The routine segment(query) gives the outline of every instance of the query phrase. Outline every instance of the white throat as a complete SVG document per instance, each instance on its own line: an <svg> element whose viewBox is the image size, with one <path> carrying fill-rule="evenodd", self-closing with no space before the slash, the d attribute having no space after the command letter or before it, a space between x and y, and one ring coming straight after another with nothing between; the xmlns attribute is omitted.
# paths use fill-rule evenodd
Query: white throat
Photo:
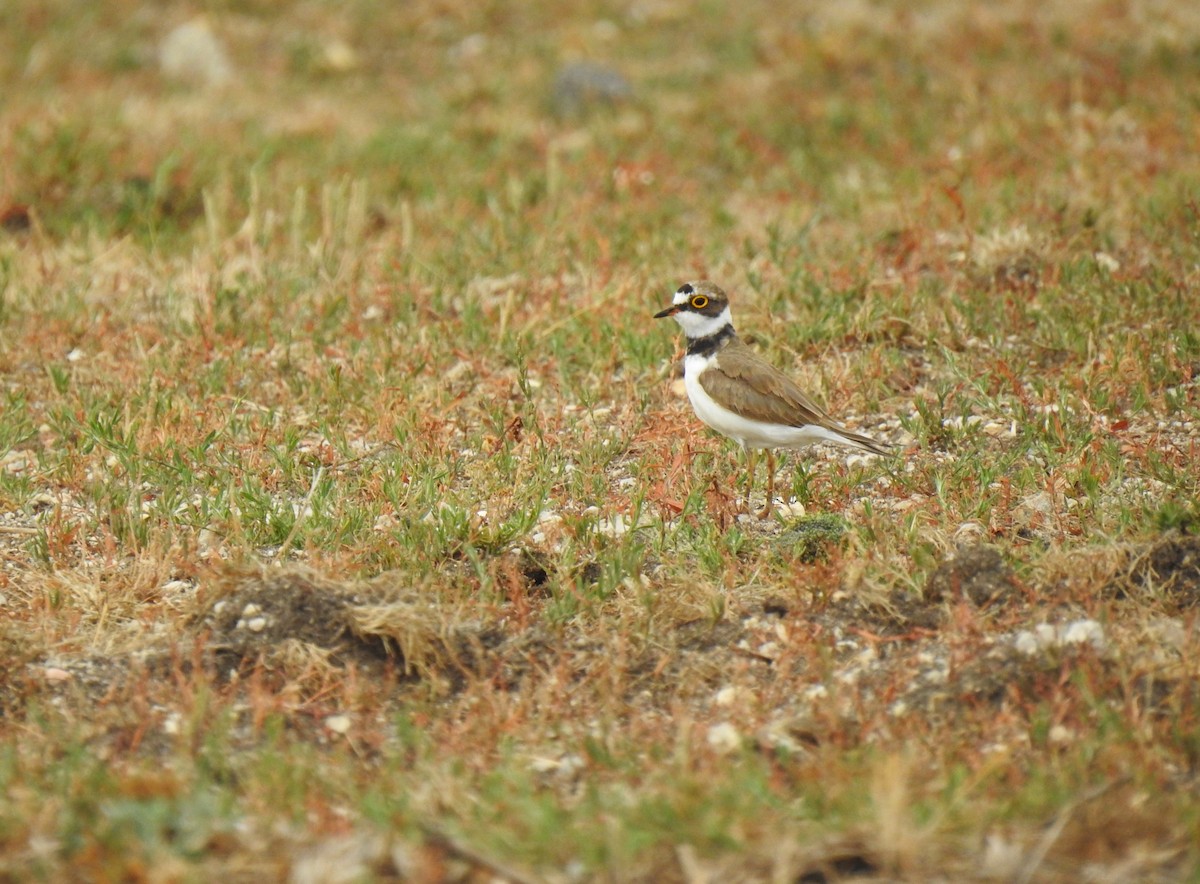
<svg viewBox="0 0 1200 884"><path fill-rule="evenodd" d="M731 311L727 305L723 311L715 317L710 317L688 311L677 312L674 317L681 327L689 340L701 339L717 333L726 326L732 324Z"/></svg>

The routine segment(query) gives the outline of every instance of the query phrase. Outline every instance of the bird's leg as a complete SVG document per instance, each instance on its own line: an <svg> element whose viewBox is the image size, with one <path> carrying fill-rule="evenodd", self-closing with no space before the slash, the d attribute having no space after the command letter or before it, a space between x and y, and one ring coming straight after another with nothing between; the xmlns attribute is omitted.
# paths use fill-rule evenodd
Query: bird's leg
<svg viewBox="0 0 1200 884"><path fill-rule="evenodd" d="M747 474L744 500L739 509L740 512L749 513L751 510L751 503L750 503L757 457L757 450L747 447L744 448L747 464Z"/></svg>
<svg viewBox="0 0 1200 884"><path fill-rule="evenodd" d="M757 513L759 518L765 518L771 515L773 508L774 484L775 462L772 448L766 448L767 464L767 474L768 478L766 500L765 504L762 510Z"/></svg>

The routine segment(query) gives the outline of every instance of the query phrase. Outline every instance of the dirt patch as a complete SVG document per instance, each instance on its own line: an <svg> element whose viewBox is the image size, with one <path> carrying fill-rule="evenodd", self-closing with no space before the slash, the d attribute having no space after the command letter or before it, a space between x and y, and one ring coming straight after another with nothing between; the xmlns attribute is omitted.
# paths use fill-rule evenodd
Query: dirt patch
<svg viewBox="0 0 1200 884"><path fill-rule="evenodd" d="M994 602L1002 602L1020 589L1020 582L997 549L987 545L961 546L935 569L926 583L924 594L926 600L930 602L965 599L978 606L984 606Z"/></svg>
<svg viewBox="0 0 1200 884"><path fill-rule="evenodd" d="M1135 552L1125 573L1118 581L1118 595L1136 594L1141 595L1150 594L1172 603L1183 611L1200 605L1200 536L1171 533L1164 536L1147 548Z"/></svg>
<svg viewBox="0 0 1200 884"><path fill-rule="evenodd" d="M882 596L866 597L850 594L837 598L823 612L813 617L817 621L835 630L855 632L881 638L896 638L913 634L920 631L935 632L945 624L946 612L941 603L932 603L908 591L894 590Z"/></svg>
<svg viewBox="0 0 1200 884"><path fill-rule="evenodd" d="M261 661L291 671L355 665L373 669L392 668L407 676L418 677L474 670L483 649L496 640L482 624L460 620L431 594L397 585L385 576L364 584L343 584L301 570L238 576L217 589L216 596L192 624L193 630L206 636L205 643L225 671Z"/></svg>

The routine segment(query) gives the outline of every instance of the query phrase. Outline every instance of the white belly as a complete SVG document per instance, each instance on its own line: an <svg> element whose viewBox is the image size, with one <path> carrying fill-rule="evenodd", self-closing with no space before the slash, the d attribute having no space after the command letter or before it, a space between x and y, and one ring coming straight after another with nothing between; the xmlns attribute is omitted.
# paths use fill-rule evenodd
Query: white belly
<svg viewBox="0 0 1200 884"><path fill-rule="evenodd" d="M819 442L830 442L846 445L855 445L830 429L815 425L791 426L772 424L743 417L717 403L701 386L698 375L710 364L712 357L691 355L684 358L685 386L692 406L702 422L726 436L735 440L748 449L779 448L799 448Z"/></svg>

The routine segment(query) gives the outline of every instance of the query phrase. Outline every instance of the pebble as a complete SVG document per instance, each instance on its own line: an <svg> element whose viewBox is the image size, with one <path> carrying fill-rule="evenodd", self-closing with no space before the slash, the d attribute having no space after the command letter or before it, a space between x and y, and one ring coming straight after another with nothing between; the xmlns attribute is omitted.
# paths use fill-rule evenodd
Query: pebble
<svg viewBox="0 0 1200 884"><path fill-rule="evenodd" d="M1094 620L1082 619L1063 625L1039 624L1032 630L1024 630L1016 634L1013 639L1013 647L1023 654L1031 656L1044 650L1088 644L1098 651L1104 650L1106 641L1102 625Z"/></svg>
<svg viewBox="0 0 1200 884"><path fill-rule="evenodd" d="M727 722L722 722L709 727L707 735L707 741L710 747L722 754L728 754L736 751L741 747L742 741L741 735L735 726Z"/></svg>
<svg viewBox="0 0 1200 884"><path fill-rule="evenodd" d="M632 87L623 74L613 68L591 62L573 62L564 66L556 76L552 87L550 101L556 113L561 116L576 116L598 106L611 106L632 97Z"/></svg>
<svg viewBox="0 0 1200 884"><path fill-rule="evenodd" d="M207 21L202 15L179 25L166 35L159 47L159 61L162 71L168 78L198 86L220 86L231 80L233 74L232 67L224 48L212 31Z"/></svg>
<svg viewBox="0 0 1200 884"><path fill-rule="evenodd" d="M726 686L718 691L715 696L715 703L719 706L731 706L737 701L741 692L737 687L731 686Z"/></svg>
<svg viewBox="0 0 1200 884"><path fill-rule="evenodd" d="M1056 724L1051 727L1047 735L1048 741L1052 744L1062 745L1073 741L1076 735L1074 731L1060 724Z"/></svg>
<svg viewBox="0 0 1200 884"><path fill-rule="evenodd" d="M959 525L953 533L953 539L960 544L979 541L986 536L987 531L984 525L977 521L968 521Z"/></svg>

